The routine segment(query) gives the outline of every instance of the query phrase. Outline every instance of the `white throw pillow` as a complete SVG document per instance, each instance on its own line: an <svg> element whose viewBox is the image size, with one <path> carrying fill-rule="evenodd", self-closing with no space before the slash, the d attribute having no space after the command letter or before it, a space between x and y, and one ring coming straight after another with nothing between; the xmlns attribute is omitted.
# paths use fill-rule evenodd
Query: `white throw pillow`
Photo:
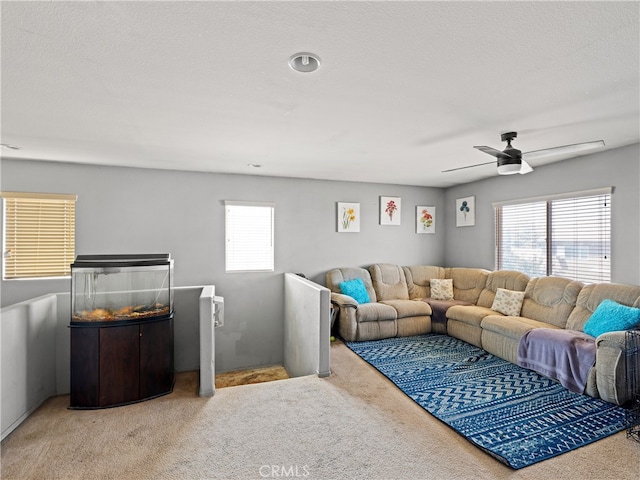
<svg viewBox="0 0 640 480"><path fill-rule="evenodd" d="M430 282L431 294L431 298L438 300L450 300L454 298L453 293L453 283L452 279L431 279Z"/></svg>
<svg viewBox="0 0 640 480"><path fill-rule="evenodd" d="M506 289L498 288L491 308L493 310L508 316L519 316L520 314L524 297L524 292L508 290Z"/></svg>

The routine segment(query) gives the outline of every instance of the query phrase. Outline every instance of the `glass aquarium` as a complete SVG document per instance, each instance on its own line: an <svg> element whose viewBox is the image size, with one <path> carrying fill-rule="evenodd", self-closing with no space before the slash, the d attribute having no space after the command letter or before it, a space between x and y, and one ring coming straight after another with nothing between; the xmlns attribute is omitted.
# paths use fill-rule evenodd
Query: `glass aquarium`
<svg viewBox="0 0 640 480"><path fill-rule="evenodd" d="M89 322L114 322L123 323L163 317L173 315L173 261L170 254L145 254L141 255L79 255L71 266L71 324L79 324Z"/></svg>

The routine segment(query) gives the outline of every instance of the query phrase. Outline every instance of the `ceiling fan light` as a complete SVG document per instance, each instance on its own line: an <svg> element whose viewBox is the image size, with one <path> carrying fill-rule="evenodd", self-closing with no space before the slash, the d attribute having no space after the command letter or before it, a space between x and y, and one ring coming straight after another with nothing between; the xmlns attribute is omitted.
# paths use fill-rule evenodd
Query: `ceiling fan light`
<svg viewBox="0 0 640 480"><path fill-rule="evenodd" d="M521 168L521 164L519 163L510 163L506 164L498 165L497 170L498 170L498 174L503 175L510 175L514 174L519 173Z"/></svg>

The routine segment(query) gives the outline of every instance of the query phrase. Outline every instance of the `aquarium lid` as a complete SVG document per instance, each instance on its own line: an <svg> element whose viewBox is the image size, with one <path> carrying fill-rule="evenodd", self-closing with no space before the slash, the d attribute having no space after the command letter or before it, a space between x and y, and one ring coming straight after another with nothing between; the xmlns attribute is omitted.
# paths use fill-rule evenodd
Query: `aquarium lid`
<svg viewBox="0 0 640 480"><path fill-rule="evenodd" d="M143 266L170 265L173 261L170 254L106 254L102 255L78 255L71 267L114 267Z"/></svg>

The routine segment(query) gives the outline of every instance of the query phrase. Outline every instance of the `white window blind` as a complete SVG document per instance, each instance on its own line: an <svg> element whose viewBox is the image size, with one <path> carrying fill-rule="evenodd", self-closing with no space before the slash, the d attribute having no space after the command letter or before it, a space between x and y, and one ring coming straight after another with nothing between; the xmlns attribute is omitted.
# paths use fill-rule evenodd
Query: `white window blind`
<svg viewBox="0 0 640 480"><path fill-rule="evenodd" d="M609 282L611 277L610 266L610 195L592 196L552 201L550 205L551 231L551 256L550 275L578 279L586 283Z"/></svg>
<svg viewBox="0 0 640 480"><path fill-rule="evenodd" d="M517 270L526 273L531 276L545 276L547 271L547 250L546 246L547 236L547 210L546 202L536 202L536 203L505 206L497 210L496 224L498 225L498 264L498 269Z"/></svg>
<svg viewBox="0 0 640 480"><path fill-rule="evenodd" d="M270 203L243 202L225 201L225 235L226 245L225 252L226 272L254 271L274 271L274 221L275 205Z"/></svg>
<svg viewBox="0 0 640 480"><path fill-rule="evenodd" d="M66 276L70 276L70 266L75 257L75 209L76 195L45 194L17 192L1 192L4 204L3 279L13 279Z"/></svg>
<svg viewBox="0 0 640 480"><path fill-rule="evenodd" d="M531 276L560 276L577 280L587 283L600 282L609 282L611 278L610 261L611 230L610 226L611 206L611 188L581 193L557 195L544 200L510 204L495 204L496 211L496 265L498 269L512 269L519 270Z"/></svg>

